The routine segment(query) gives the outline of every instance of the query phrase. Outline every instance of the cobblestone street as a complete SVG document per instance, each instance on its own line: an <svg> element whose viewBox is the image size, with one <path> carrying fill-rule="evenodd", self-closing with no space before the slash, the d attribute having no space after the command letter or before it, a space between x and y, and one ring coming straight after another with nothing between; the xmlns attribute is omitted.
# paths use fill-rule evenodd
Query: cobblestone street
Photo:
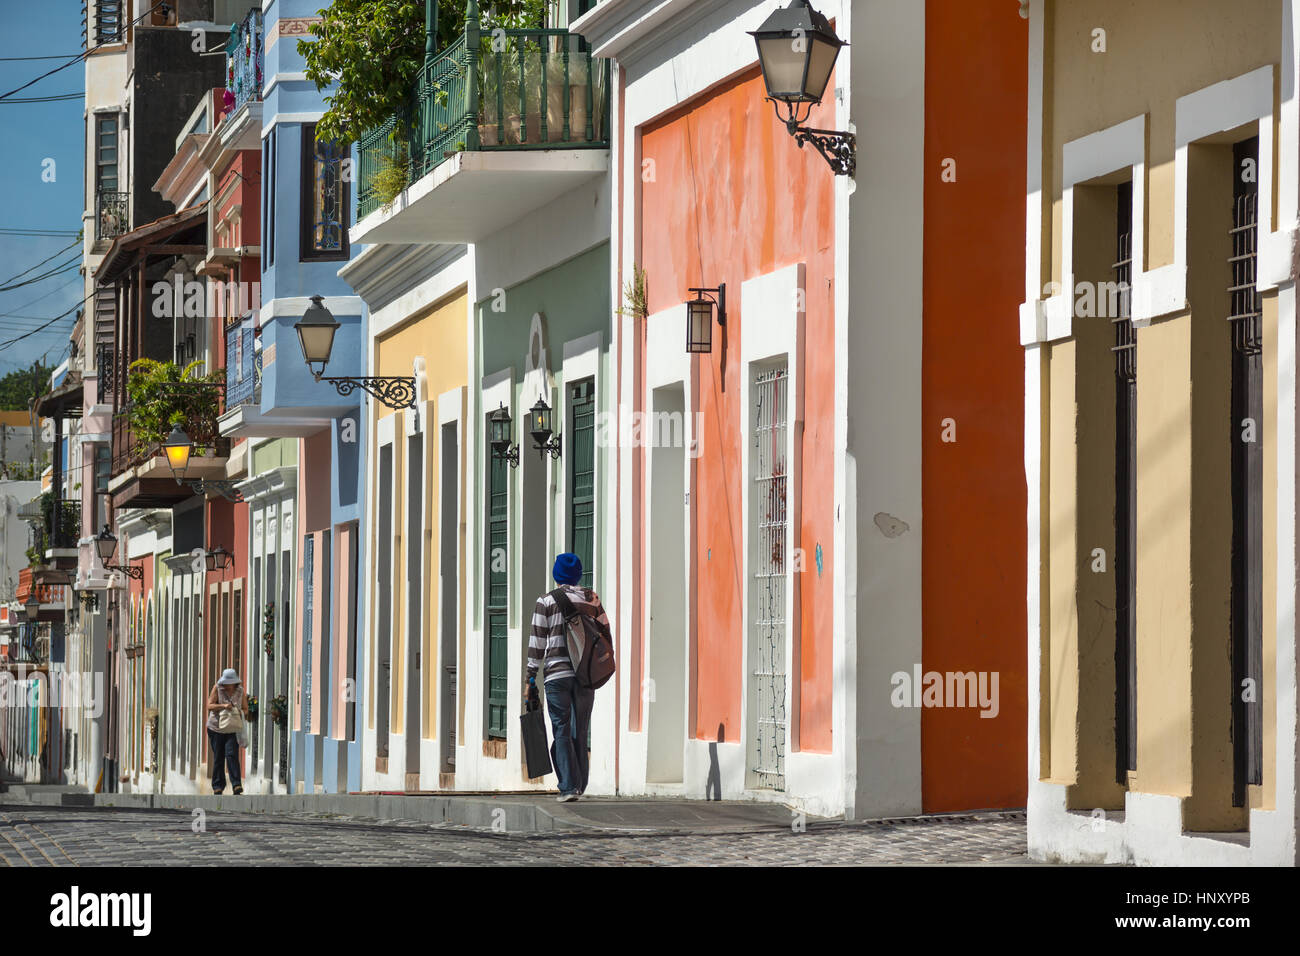
<svg viewBox="0 0 1300 956"><path fill-rule="evenodd" d="M1023 815L1009 814L909 822L811 825L805 833L772 828L756 832L632 835L601 833L510 834L457 826L353 819L307 814L250 814L207 812L205 832L193 832L194 817L186 811L44 806L1 806L0 811L0 859L6 866L91 866L336 865L359 866L426 865L570 865L625 866L683 865L776 866L902 864L1017 864L1027 862Z"/></svg>

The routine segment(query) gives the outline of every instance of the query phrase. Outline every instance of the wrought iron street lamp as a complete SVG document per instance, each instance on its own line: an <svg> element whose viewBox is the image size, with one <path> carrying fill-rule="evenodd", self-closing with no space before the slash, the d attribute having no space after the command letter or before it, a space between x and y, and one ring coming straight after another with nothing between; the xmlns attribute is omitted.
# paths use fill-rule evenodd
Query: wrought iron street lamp
<svg viewBox="0 0 1300 956"><path fill-rule="evenodd" d="M493 458L507 462L512 467L519 467L519 446L512 443L512 419L502 402L500 407L489 415L490 434L490 443Z"/></svg>
<svg viewBox="0 0 1300 956"><path fill-rule="evenodd" d="M316 381L324 381L333 384L340 395L349 396L359 387L390 408L415 408L415 380L413 376L400 376L328 377L323 374L331 354L336 332L342 326L324 305L322 296L311 296L311 304L295 327L304 358Z"/></svg>
<svg viewBox="0 0 1300 956"><path fill-rule="evenodd" d="M105 525L95 540L95 546L102 565L106 571L120 571L135 580L143 580L143 569L129 565L121 566L111 564L116 548L118 540L117 536L112 533Z"/></svg>
<svg viewBox="0 0 1300 956"><path fill-rule="evenodd" d="M223 571L227 570L233 566L233 555L222 547L219 546L214 549L207 551L205 555L205 560L207 571Z"/></svg>
<svg viewBox="0 0 1300 956"><path fill-rule="evenodd" d="M209 492L218 494L230 501L238 503L244 500L241 492L235 487L236 482L224 479L188 479L183 476L187 469L193 447L193 442L185 431L176 425L164 443L163 448L177 485L186 484L198 495L204 495Z"/></svg>
<svg viewBox="0 0 1300 956"><path fill-rule="evenodd" d="M534 447L542 457L549 453L553 459L558 459L561 454L561 439L559 435L552 436L552 410L543 397L539 397L537 401L530 411L530 433L534 443Z"/></svg>
<svg viewBox="0 0 1300 956"><path fill-rule="evenodd" d="M33 585L29 593L29 597L25 603L24 607L26 615L26 620L30 623L36 623L39 614L41 602L38 593L38 586Z"/></svg>
<svg viewBox="0 0 1300 956"><path fill-rule="evenodd" d="M686 352L691 353L711 353L712 331L715 308L719 327L726 327L726 285L722 282L717 288L692 288L687 291L695 294L695 298L687 302L687 339Z"/></svg>
<svg viewBox="0 0 1300 956"><path fill-rule="evenodd" d="M803 127L813 107L821 103L840 49L848 44L839 39L824 16L811 7L809 0L793 0L788 7L776 11L755 31L749 31L755 40L769 100L800 148L809 142L820 152L837 175L855 176L856 168L856 136L852 133Z"/></svg>

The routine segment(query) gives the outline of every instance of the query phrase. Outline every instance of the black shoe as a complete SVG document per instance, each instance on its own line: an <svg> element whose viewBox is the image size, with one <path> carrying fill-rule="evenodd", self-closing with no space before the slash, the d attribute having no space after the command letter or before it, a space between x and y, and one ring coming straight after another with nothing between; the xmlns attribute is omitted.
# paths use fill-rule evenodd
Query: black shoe
<svg viewBox="0 0 1300 956"><path fill-rule="evenodd" d="M243 795L243 790L242 786L237 786L233 788L233 795Z"/></svg>

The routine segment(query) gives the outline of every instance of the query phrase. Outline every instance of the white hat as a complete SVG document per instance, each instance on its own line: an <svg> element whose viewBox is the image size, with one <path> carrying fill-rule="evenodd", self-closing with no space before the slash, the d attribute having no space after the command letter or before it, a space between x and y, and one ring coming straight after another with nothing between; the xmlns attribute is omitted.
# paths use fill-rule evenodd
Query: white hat
<svg viewBox="0 0 1300 956"><path fill-rule="evenodd" d="M238 674L234 669L225 669L217 683L221 685L232 685L242 683L241 679Z"/></svg>

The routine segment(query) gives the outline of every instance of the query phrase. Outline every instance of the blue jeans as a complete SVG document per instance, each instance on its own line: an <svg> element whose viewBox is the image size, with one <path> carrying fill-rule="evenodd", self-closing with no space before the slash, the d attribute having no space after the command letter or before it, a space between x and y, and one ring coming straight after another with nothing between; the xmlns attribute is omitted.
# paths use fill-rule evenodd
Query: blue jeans
<svg viewBox="0 0 1300 956"><path fill-rule="evenodd" d="M228 769L232 788L242 789L238 736L234 733L221 733L208 729L207 733L213 753L212 788L214 794L222 794L226 786L226 770Z"/></svg>
<svg viewBox="0 0 1300 956"><path fill-rule="evenodd" d="M588 732L594 699L594 689L580 687L574 677L562 677L545 683L546 702L551 721L553 740L551 754L562 794L584 792L588 784L589 764L587 744Z"/></svg>

